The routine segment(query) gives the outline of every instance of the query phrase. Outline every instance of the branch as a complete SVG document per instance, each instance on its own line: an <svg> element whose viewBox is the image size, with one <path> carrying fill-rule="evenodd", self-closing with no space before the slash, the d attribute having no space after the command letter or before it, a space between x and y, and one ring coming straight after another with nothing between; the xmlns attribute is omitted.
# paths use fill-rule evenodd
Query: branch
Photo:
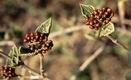
<svg viewBox="0 0 131 80"><path fill-rule="evenodd" d="M40 59L40 74L43 78L43 56L40 54L38 54Z"/></svg>
<svg viewBox="0 0 131 80"><path fill-rule="evenodd" d="M0 46L2 46L6 45L10 46L14 45L14 42L12 41L0 41Z"/></svg>
<svg viewBox="0 0 131 80"><path fill-rule="evenodd" d="M87 29L88 29L88 26L86 25L80 25L76 26L66 29L62 31L54 32L49 35L50 38L54 38L58 36L62 35L73 32L82 30ZM81 26L81 27L80 28L80 26Z"/></svg>
<svg viewBox="0 0 131 80"><path fill-rule="evenodd" d="M79 71L77 75L74 75L69 79L72 80L76 80L76 78L78 75L79 73L80 75L81 71L84 71L87 66L89 66L90 63L94 61L97 57L99 54L100 56L100 53L104 50L104 46L101 47L95 51L96 52L87 59L86 60L80 67L78 71Z"/></svg>
<svg viewBox="0 0 131 80"><path fill-rule="evenodd" d="M108 38L114 43L119 46L123 48L128 51L129 50L128 47L124 45L124 44L117 40L112 38L111 36L105 36Z"/></svg>
<svg viewBox="0 0 131 80"><path fill-rule="evenodd" d="M104 46L101 47L95 51L96 52L87 59L86 60L80 67L79 69L80 71L84 71L87 66L93 61L94 61L99 54L104 50Z"/></svg>

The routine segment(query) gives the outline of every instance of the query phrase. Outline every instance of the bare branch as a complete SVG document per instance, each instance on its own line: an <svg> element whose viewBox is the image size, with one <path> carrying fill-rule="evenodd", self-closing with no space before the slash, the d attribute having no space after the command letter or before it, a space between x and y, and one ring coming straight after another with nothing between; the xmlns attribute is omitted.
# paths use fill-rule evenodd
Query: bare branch
<svg viewBox="0 0 131 80"><path fill-rule="evenodd" d="M85 69L91 62L95 60L98 55L103 51L104 47L104 46L101 47L95 51L96 52L87 59L86 60L80 67L79 70L81 71L85 70Z"/></svg>
<svg viewBox="0 0 131 80"><path fill-rule="evenodd" d="M62 31L55 32L50 34L49 37L52 38L65 34L77 31L86 29L89 28L85 25L81 26L82 25L77 25L79 26L76 26L66 29Z"/></svg>
<svg viewBox="0 0 131 80"><path fill-rule="evenodd" d="M99 54L100 56L100 53L104 50L104 46L101 47L95 51L96 52L87 59L86 60L80 67L78 71L79 71L78 75L81 71L84 71L87 66L96 59ZM73 75L70 79L71 80L76 80L77 75Z"/></svg>
<svg viewBox="0 0 131 80"><path fill-rule="evenodd" d="M119 46L123 48L128 51L129 50L128 47L124 45L124 44L117 40L112 38L111 36L105 36L108 38L114 43Z"/></svg>

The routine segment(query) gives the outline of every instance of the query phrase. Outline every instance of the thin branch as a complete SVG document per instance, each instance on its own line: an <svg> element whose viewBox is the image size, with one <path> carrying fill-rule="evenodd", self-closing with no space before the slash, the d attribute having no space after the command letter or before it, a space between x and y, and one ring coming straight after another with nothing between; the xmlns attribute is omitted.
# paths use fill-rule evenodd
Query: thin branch
<svg viewBox="0 0 131 80"><path fill-rule="evenodd" d="M24 80L24 76L25 76L26 69L22 68L21 74L22 76L20 80Z"/></svg>
<svg viewBox="0 0 131 80"><path fill-rule="evenodd" d="M43 56L40 54L38 54L40 59L40 74L43 78Z"/></svg>
<svg viewBox="0 0 131 80"><path fill-rule="evenodd" d="M12 41L0 41L0 46L2 46L6 45L10 46L14 45L14 42Z"/></svg>
<svg viewBox="0 0 131 80"><path fill-rule="evenodd" d="M96 52L87 59L86 60L80 67L79 70L81 71L85 70L85 69L91 62L95 60L98 55L104 50L104 46L101 47L95 51Z"/></svg>
<svg viewBox="0 0 131 80"><path fill-rule="evenodd" d="M94 61L97 57L99 54L100 56L100 53L104 50L104 46L101 47L95 51L96 52L87 59L86 60L80 67L78 71L79 71L77 75L73 75L70 79L71 80L76 80L76 78L81 71L84 71L87 66L89 66L90 63Z"/></svg>
<svg viewBox="0 0 131 80"><path fill-rule="evenodd" d="M85 25L79 25L77 26L76 26L66 29L62 31L54 32L49 35L50 38L54 38L58 36L62 35L73 32L87 29L89 28Z"/></svg>
<svg viewBox="0 0 131 80"><path fill-rule="evenodd" d="M117 40L112 38L111 36L105 36L108 38L114 43L119 46L123 48L128 51L129 50L128 47L124 45L124 44Z"/></svg>

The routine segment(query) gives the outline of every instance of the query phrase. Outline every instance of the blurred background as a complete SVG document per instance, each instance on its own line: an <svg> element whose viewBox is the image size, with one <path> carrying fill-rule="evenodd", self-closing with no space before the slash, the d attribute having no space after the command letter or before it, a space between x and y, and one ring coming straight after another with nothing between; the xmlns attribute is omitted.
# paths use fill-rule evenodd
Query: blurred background
<svg viewBox="0 0 131 80"><path fill-rule="evenodd" d="M37 27L37 26L50 17L54 18L53 19L53 25L50 36L49 37L53 40L54 44L53 48L48 55L45 56L44 63L43 62L44 69L49 79L54 80L71 80L71 79L73 75L77 75L76 80L131 80L131 0L0 0L0 49L2 49L7 55L14 42L18 46L23 45L23 41L22 40L25 33L30 32L34 32L34 31ZM115 32L112 34L113 38L118 40L130 48L129 51L127 51L121 47L117 46L116 44L112 43L112 41L105 37L96 40L92 34L91 35L91 30L85 25L83 23L84 18L83 17L80 10L79 3L90 4L97 8L108 7L112 8L115 14L115 15L112 20L115 26ZM104 46L104 49L102 50L100 55L96 57L96 59L89 64L84 70L80 72L78 71L80 66L92 55L102 46ZM37 71L39 70L39 60L38 56L33 56L35 57L27 57L26 59L26 63L32 68ZM6 59L1 56L0 57L0 65L5 65L5 63ZM88 37L86 36L88 32ZM30 79L26 79L24 80L28 80Z"/></svg>

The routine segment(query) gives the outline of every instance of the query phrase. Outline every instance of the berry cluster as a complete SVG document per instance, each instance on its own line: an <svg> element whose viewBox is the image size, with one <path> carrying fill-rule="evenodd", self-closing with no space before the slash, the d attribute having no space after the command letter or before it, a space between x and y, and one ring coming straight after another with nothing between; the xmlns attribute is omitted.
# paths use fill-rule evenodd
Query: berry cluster
<svg viewBox="0 0 131 80"><path fill-rule="evenodd" d="M91 29L95 29L98 30L101 26L106 24L110 22L112 17L113 17L114 13L113 13L112 9L111 9L107 7L108 8L96 9L92 12L91 17L88 17L87 21L86 19L86 23L88 26L89 24Z"/></svg>
<svg viewBox="0 0 131 80"><path fill-rule="evenodd" d="M9 80L9 78L17 76L15 72L15 68L10 67L6 66L0 66L0 76L2 76L4 78L8 78Z"/></svg>
<svg viewBox="0 0 131 80"><path fill-rule="evenodd" d="M37 32L29 32L31 33L27 33L24 37L24 41L26 44L27 48L32 49L30 50L34 53L47 53L53 46L53 42L50 40L48 40L48 34Z"/></svg>

